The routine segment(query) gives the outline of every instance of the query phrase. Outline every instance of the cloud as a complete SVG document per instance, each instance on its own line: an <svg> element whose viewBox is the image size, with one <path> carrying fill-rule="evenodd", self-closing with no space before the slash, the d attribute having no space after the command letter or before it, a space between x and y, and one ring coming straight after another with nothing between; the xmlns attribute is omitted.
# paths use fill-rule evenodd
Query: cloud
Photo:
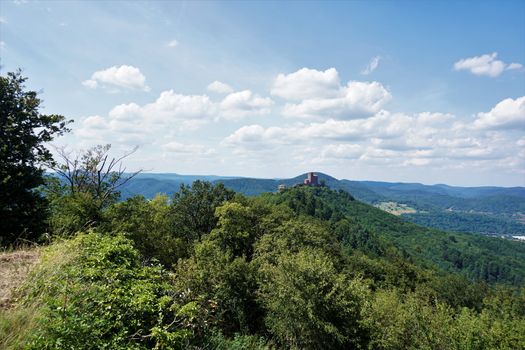
<svg viewBox="0 0 525 350"><path fill-rule="evenodd" d="M212 156L218 153L212 148L207 148L206 146L199 144L185 144L177 142L170 142L163 145L161 148L168 152L188 156L197 156L201 157Z"/></svg>
<svg viewBox="0 0 525 350"><path fill-rule="evenodd" d="M95 116L90 116L86 118L83 122L84 126L85 126L90 129L97 129L102 130L108 128L108 126L105 120L101 117L97 115L93 115Z"/></svg>
<svg viewBox="0 0 525 350"><path fill-rule="evenodd" d="M239 119L245 116L262 115L270 112L273 103L272 99L261 97L248 90L230 93L221 102L212 101L208 95L189 95L178 93L172 90L162 91L154 102L141 105L134 103L116 105L109 111L106 117L98 116L89 116L81 121L79 127L75 129L75 134L81 138L98 141L103 139L114 140L121 142L159 143L163 137L168 137L172 134L187 132L198 129L209 123L221 120ZM182 147L177 148L175 144L171 144L166 150L182 152Z"/></svg>
<svg viewBox="0 0 525 350"><path fill-rule="evenodd" d="M248 115L256 114L261 115L270 113L273 102L270 98L264 98L252 93L250 90L243 90L245 91L235 92L228 95L221 101L220 106L222 112L221 117L228 119L234 119Z"/></svg>
<svg viewBox="0 0 525 350"><path fill-rule="evenodd" d="M474 123L474 127L478 129L516 129L525 130L525 95L516 99L508 98L500 102L488 112L484 113L478 113L477 118Z"/></svg>
<svg viewBox="0 0 525 350"><path fill-rule="evenodd" d="M108 113L111 118L122 120L135 120L139 118L152 120L158 123L171 123L182 120L191 119L208 119L213 115L215 107L212 101L205 95L187 95L175 93L172 89L161 93L159 97L152 103L141 106L134 103L117 105Z"/></svg>
<svg viewBox="0 0 525 350"><path fill-rule="evenodd" d="M506 68L506 70L513 70L520 69L524 66L522 64L518 63L513 63L509 64Z"/></svg>
<svg viewBox="0 0 525 350"><path fill-rule="evenodd" d="M363 152L363 147L358 144L331 144L324 146L321 150L320 154L322 158L347 159L354 159L359 158Z"/></svg>
<svg viewBox="0 0 525 350"><path fill-rule="evenodd" d="M182 131L187 132L203 126L213 120L217 113L218 107L205 95L187 95L175 93L172 89L161 93L155 101L142 105L136 103L120 104L112 108L105 117L99 116L90 116L80 121L78 127L74 128L75 135L82 139L92 140L99 143L103 140L115 140L120 143L131 144L157 144L170 134Z"/></svg>
<svg viewBox="0 0 525 350"><path fill-rule="evenodd" d="M303 124L285 127L273 127L265 128L259 125L253 125L242 127L226 138L226 144L240 146L244 144L259 143L291 143L298 144L313 141L340 140L338 141L362 141L376 137L377 138L388 139L400 137L405 135L406 130L412 127L418 128L423 124L418 124L418 117L414 118L401 114L394 114L384 111L372 117L352 120L340 120L330 119L323 122L315 123Z"/></svg>
<svg viewBox="0 0 525 350"><path fill-rule="evenodd" d="M370 74L376 70L378 68L381 58L380 56L376 56L372 58L367 66L361 73L361 74L366 75Z"/></svg>
<svg viewBox="0 0 525 350"><path fill-rule="evenodd" d="M163 119L199 119L208 118L213 115L215 108L214 104L207 95L187 95L176 93L172 90L168 90L161 93L158 99L153 103L145 105L142 109L144 114Z"/></svg>
<svg viewBox="0 0 525 350"><path fill-rule="evenodd" d="M223 140L222 144L228 146L247 148L260 148L261 144L266 146L284 143L286 143L287 135L289 130L278 127L273 127L265 128L260 125L248 125L240 128Z"/></svg>
<svg viewBox="0 0 525 350"><path fill-rule="evenodd" d="M403 162L403 166L424 166L429 164L430 162L430 160L429 159L421 158L411 158L413 159L409 159Z"/></svg>
<svg viewBox="0 0 525 350"><path fill-rule="evenodd" d="M170 48L174 48L178 46L179 42L176 40L174 39L170 41L165 45Z"/></svg>
<svg viewBox="0 0 525 350"><path fill-rule="evenodd" d="M306 99L296 104L289 103L285 105L282 112L284 116L300 118L320 118L324 119L328 118L349 119L372 115L380 110L387 102L391 100L391 95L379 82L365 82L351 81L345 87L341 87L335 96L327 98L320 98Z"/></svg>
<svg viewBox="0 0 525 350"><path fill-rule="evenodd" d="M7 46L7 45L4 41L0 41L0 50L5 50Z"/></svg>
<svg viewBox="0 0 525 350"><path fill-rule="evenodd" d="M258 155L263 151L282 152L298 155L294 158L304 163L334 165L350 160L360 164L376 165L393 167L432 166L443 168L467 166L468 163L473 167L499 167L503 169L507 167L522 164L525 152L516 155L516 145L524 142L511 134L473 129L471 125L451 114L424 112L411 115L381 111L371 117L351 120L330 119L322 122L302 123L280 127L265 127L256 124L241 127L225 138L222 144L233 149L235 153L243 154L248 157Z"/></svg>
<svg viewBox="0 0 525 350"><path fill-rule="evenodd" d="M390 93L378 82L371 82L349 81L346 86L341 86L338 71L334 67L323 71L303 68L293 73L278 75L271 89L271 94L289 100L282 109L282 115L287 117L313 119L326 119L330 118L351 119L372 115L380 110L391 98Z"/></svg>
<svg viewBox="0 0 525 350"><path fill-rule="evenodd" d="M285 166L290 161L292 170L321 164L328 169L342 166L400 168L407 167L448 168L495 169L518 171L525 163L525 139L519 131L524 129L525 117L525 96L501 101L488 111L478 113L472 117L460 117L447 113L426 112L409 114L384 110L392 94L379 82L350 81L342 86L337 71L333 68L322 71L304 68L291 74L280 74L271 88L272 99L249 90L234 91L229 85L216 80L207 86L207 90L215 93L189 94L166 90L147 103L128 103L116 105L105 115L95 115L80 119L78 128L74 128L74 135L80 142L101 143L107 140L123 145L144 145L161 151L159 157L163 159L177 159L179 164L201 158L219 162L235 159L247 167ZM232 126L228 121L263 115L262 121ZM217 145L211 143L217 136L221 137ZM99 88L103 82L92 79ZM202 132L191 132L200 128Z"/></svg>
<svg viewBox="0 0 525 350"><path fill-rule="evenodd" d="M261 97L248 90L228 94L221 102L212 101L208 95L189 95L178 93L172 90L162 91L157 99L150 103L140 105L136 103L131 103L116 105L108 113L106 117L96 116L90 116L81 121L80 126L74 130L80 138L98 140L103 136L107 139L117 139L123 142L135 141L157 143L161 142L160 138L167 137L174 133L187 132L201 128L207 124L221 120L239 119L246 116L269 114L273 103L272 99ZM168 149L173 152L175 148L173 143ZM182 148L178 148L179 153Z"/></svg>
<svg viewBox="0 0 525 350"><path fill-rule="evenodd" d="M279 74L275 80L271 89L271 94L289 100L299 100L313 98L331 97L336 95L340 86L338 73L335 68L330 68L324 71L320 71L313 69L303 68L295 72L287 75L283 74Z"/></svg>
<svg viewBox="0 0 525 350"><path fill-rule="evenodd" d="M507 64L500 60L497 60L497 51L492 53L474 57L461 59L454 64L454 68L456 71L463 70L467 70L476 75L483 75L491 77L496 77L500 75L503 71L508 70L513 70L522 68L522 65L518 63Z"/></svg>
<svg viewBox="0 0 525 350"><path fill-rule="evenodd" d="M89 88L94 89L100 86L107 89L112 89L119 88L149 91L150 89L145 83L145 77L138 68L127 65L122 65L118 67L114 66L103 70L97 71L92 74L91 78L82 82L83 85Z"/></svg>
<svg viewBox="0 0 525 350"><path fill-rule="evenodd" d="M219 81L214 81L207 86L207 90L215 93L222 94L226 94L234 92L233 88L226 84Z"/></svg>
<svg viewBox="0 0 525 350"><path fill-rule="evenodd" d="M127 104L123 104L115 106L109 113L109 117L116 120L125 120L132 121L143 117L144 112L142 107L135 103L131 103Z"/></svg>
<svg viewBox="0 0 525 350"><path fill-rule="evenodd" d="M306 144L310 142L338 140L341 141L363 141L373 136L389 138L401 136L405 130L412 121L407 117L398 115L392 116L385 112L371 118L346 121L330 119L320 123L303 124L285 127L270 127L266 128L258 124L241 127L224 139L223 143L228 146L253 148L254 146L261 147L279 144Z"/></svg>

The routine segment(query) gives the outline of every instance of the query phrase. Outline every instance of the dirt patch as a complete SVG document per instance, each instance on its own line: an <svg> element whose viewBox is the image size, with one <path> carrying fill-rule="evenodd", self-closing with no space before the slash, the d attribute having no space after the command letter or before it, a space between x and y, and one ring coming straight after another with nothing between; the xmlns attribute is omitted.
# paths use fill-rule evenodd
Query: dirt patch
<svg viewBox="0 0 525 350"><path fill-rule="evenodd" d="M40 253L38 249L29 249L27 250L19 250L11 252L0 253L0 309L7 309L13 305L13 292L25 279L30 271L36 264L39 261Z"/></svg>

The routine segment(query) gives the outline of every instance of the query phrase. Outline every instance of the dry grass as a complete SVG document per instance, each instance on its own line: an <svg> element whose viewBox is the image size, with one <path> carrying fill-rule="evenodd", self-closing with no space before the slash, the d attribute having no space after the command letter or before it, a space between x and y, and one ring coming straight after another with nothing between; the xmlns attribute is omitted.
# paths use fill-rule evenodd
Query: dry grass
<svg viewBox="0 0 525 350"><path fill-rule="evenodd" d="M17 287L19 287L27 277L28 274L31 270L38 262L40 258L40 250L37 248L32 248L28 249L21 249L10 252L4 252L0 253L0 310L10 308L13 304L13 293Z"/></svg>

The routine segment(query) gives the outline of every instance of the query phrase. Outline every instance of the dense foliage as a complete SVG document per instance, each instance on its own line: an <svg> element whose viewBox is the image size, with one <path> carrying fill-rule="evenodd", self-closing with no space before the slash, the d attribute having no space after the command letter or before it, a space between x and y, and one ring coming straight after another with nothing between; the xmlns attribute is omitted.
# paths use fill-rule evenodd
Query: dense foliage
<svg viewBox="0 0 525 350"><path fill-rule="evenodd" d="M443 185L424 185L420 184L338 180L326 174L318 173L319 178L325 182L328 187L337 190L341 189L350 193L357 199L366 203L376 205L382 202L393 202L405 204L417 210L417 214L403 215L403 218L427 227L445 230L486 234L498 234L502 235L525 234L525 225L517 219L525 212L525 189L521 187L510 188L494 187L455 187ZM274 192L280 183L290 187L297 183L302 183L305 174L294 178L280 180L243 178L218 180L230 189L249 195L257 195L267 192Z"/></svg>
<svg viewBox="0 0 525 350"><path fill-rule="evenodd" d="M171 287L171 275L159 266L142 266L139 254L133 247L130 241L119 235L111 237L93 233L80 235L72 241L59 245L47 253L45 262L36 273L28 286L27 302L39 302L44 304L37 319L38 327L28 335L27 348L32 349L78 348L93 349L148 349L165 346L169 343L174 348L184 348L187 339L197 334L202 327L193 322L196 318L198 310L195 302L185 302L183 294L175 293Z"/></svg>
<svg viewBox="0 0 525 350"><path fill-rule="evenodd" d="M35 189L44 183L42 164L52 160L52 156L49 150L45 147L45 143L67 131L65 117L58 115L47 115L39 112L41 101L37 96L37 92L25 90L25 79L19 71L8 73L4 76L0 76L0 221L2 226L0 230L0 245L6 245L25 239L34 240L40 236L46 229L45 221L46 217L46 199Z"/></svg>
<svg viewBox="0 0 525 350"><path fill-rule="evenodd" d="M90 349L94 348L129 349L153 348L160 349L202 348L219 349L516 349L525 347L525 290L522 286L525 270L518 260L525 254L523 245L508 241L427 230L357 201L347 193L321 188L298 188L254 198L237 195L220 185L196 181L191 188L185 186L172 198L158 196L151 200L135 197L110 205L99 213L100 221L94 229L50 246L39 267L19 292L19 305L0 317L0 345L6 348L53 349ZM491 249L501 253L500 262L514 267L494 276L472 276L472 266L483 265L483 258ZM458 267L442 255L456 250L477 263L464 262ZM504 281L515 286L495 284Z"/></svg>
<svg viewBox="0 0 525 350"><path fill-rule="evenodd" d="M386 242L407 253L413 261L425 266L437 265L446 270L460 272L471 278L484 280L488 282L503 282L519 285L525 283L525 245L503 239L483 237L478 235L450 233L425 228L405 221L398 217L386 213L376 208L357 201L350 201L347 194L341 191L337 192L324 189L306 189L288 191L278 195L266 194L267 199L276 203L285 203L300 212L312 215L330 221L335 227L342 216L357 222L359 226L378 235ZM314 213L311 208L317 208Z"/></svg>

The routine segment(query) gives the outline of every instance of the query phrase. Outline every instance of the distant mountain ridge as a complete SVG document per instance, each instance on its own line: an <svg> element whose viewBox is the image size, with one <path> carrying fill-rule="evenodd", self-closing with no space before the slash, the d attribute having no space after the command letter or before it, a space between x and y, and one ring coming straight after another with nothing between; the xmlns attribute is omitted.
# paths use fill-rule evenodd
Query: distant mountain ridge
<svg viewBox="0 0 525 350"><path fill-rule="evenodd" d="M182 175L174 173L141 173L121 187L121 193L123 200L136 195L142 195L147 198L151 199L157 194L162 193L171 196L178 191L181 185L191 185L194 181L198 180L214 182L221 180L233 179L233 177L210 175Z"/></svg>
<svg viewBox="0 0 525 350"><path fill-rule="evenodd" d="M320 182L333 189L346 191L352 194L356 199L366 203L378 206L382 203L393 202L405 205L415 209L416 213L401 215L405 219L422 225L451 231L472 232L493 235L525 235L525 187L499 187L495 186L467 187L450 186L445 184L429 185L414 183L367 181L359 181L343 179L339 180L327 174L316 172ZM277 191L279 185L290 187L296 184L302 184L307 173L292 178L272 179L220 176L214 175L182 175L174 173L142 173L121 188L123 200L135 195L142 195L150 199L158 193L164 193L169 196L178 191L181 185L191 185L192 181L200 180L223 184L234 191L250 196Z"/></svg>

